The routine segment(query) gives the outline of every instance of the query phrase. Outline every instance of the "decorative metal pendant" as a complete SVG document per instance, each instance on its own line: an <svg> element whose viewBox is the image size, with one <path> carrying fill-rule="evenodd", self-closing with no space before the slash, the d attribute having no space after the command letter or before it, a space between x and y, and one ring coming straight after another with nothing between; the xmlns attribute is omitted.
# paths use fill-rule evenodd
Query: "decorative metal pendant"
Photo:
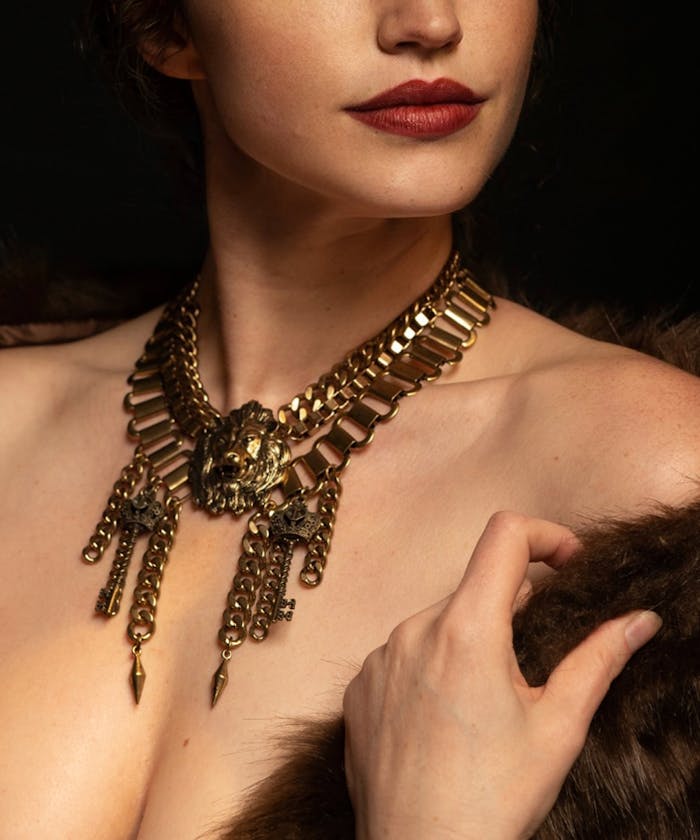
<svg viewBox="0 0 700 840"><path fill-rule="evenodd" d="M153 531L164 513L163 505L155 499L155 490L148 485L132 499L125 499L121 505L119 519L122 533L106 586L100 590L95 608L96 611L110 617L116 615L119 611L128 569L138 536L143 533Z"/></svg>
<svg viewBox="0 0 700 840"><path fill-rule="evenodd" d="M267 552L268 568L264 579L257 611L253 619L250 637L259 642L266 637L272 622L291 621L296 607L296 600L287 598L286 593L293 554L295 546L300 543L308 546L321 527L321 517L308 509L302 498L296 496L285 508L275 511L270 518L269 529L269 548Z"/></svg>
<svg viewBox="0 0 700 840"><path fill-rule="evenodd" d="M271 410L264 408L257 401L251 401L217 421L216 425L201 432L197 439L189 467L189 478L194 502L209 513L221 514L227 511L237 515L264 504L273 488L280 484L290 459L290 451L284 440L278 433L279 426Z"/></svg>
<svg viewBox="0 0 700 840"><path fill-rule="evenodd" d="M295 497L283 508L275 511L270 518L270 535L273 541L285 540L294 543L299 542L308 543L318 530L321 522L321 517L316 513L309 511L302 497Z"/></svg>
<svg viewBox="0 0 700 840"><path fill-rule="evenodd" d="M334 514L324 508L324 515L309 510L303 497L297 496L272 513L257 512L249 521L248 532L243 540L243 553L239 561L239 569L234 581L234 589L229 593L228 603L219 637L223 646L222 661L213 676L211 694L212 705L216 704L229 681L228 666L234 648L240 646L247 637L259 643L265 640L273 623L292 620L296 604L295 598L287 598L287 587L294 550L297 545L304 544L310 550L315 539L321 538L329 545Z"/></svg>

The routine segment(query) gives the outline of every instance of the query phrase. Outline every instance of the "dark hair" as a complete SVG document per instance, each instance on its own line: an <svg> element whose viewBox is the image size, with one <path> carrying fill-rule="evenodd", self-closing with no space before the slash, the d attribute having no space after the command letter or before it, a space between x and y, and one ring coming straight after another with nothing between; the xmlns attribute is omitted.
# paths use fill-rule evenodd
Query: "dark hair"
<svg viewBox="0 0 700 840"><path fill-rule="evenodd" d="M85 0L80 29L79 48L83 56L91 62L123 108L150 134L164 146L177 180L194 202L200 201L203 189L203 153L199 119L189 85L186 81L171 78L157 71L144 59L141 48L146 41L156 57L175 47L185 45L186 24L180 0Z"/></svg>
<svg viewBox="0 0 700 840"><path fill-rule="evenodd" d="M141 47L147 40L157 56L170 47L184 46L184 21L180 0L87 0L83 16L81 45L82 52L96 62L106 81L110 84L119 100L130 113L146 122L150 129L163 124L170 128L177 127L183 117L192 118L194 108L188 85L179 80L169 78L155 70L143 57Z"/></svg>

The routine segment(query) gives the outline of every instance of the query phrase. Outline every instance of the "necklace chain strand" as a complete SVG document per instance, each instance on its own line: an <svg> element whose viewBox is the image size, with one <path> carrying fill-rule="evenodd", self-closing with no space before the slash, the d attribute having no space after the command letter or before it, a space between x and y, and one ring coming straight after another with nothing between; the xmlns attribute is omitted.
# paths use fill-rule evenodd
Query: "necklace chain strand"
<svg viewBox="0 0 700 840"><path fill-rule="evenodd" d="M456 365L476 340L476 330L488 324L494 300L462 265L459 253L454 251L433 284L381 332L346 355L344 359L274 413L253 400L223 416L211 403L198 372L198 277L166 306L131 375L124 406L133 415L126 428L137 443L132 461L121 471L100 521L81 555L87 564L100 561L118 530L121 534L106 586L100 590L95 610L108 617L118 614L131 558L140 534L149 536L134 590L127 632L133 657L131 682L136 702L140 702L145 680L141 648L153 636L162 578L174 542L182 506L189 500L212 515L250 513L218 636L222 659L212 680L211 701L215 705L227 684L229 660L246 639L263 642L274 622L291 621L297 603L285 593L296 547L306 547L300 578L304 587L315 588L322 581L330 548L341 490L340 477L354 450L371 444L377 426L395 417L401 400L440 376L445 366ZM315 437L308 451L293 457L288 444Z"/></svg>

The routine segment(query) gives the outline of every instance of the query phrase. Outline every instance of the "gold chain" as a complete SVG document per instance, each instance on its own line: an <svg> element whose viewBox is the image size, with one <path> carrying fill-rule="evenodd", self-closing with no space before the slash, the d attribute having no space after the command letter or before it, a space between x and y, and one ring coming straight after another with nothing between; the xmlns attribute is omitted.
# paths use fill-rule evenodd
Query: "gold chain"
<svg viewBox="0 0 700 840"><path fill-rule="evenodd" d="M459 255L455 252L432 285L390 324L375 336L347 354L343 360L277 410L284 436L296 441L307 437L347 407L354 395L352 383L369 370L377 360L423 311L436 306L456 280L460 270ZM211 427L222 415L211 403L201 381L198 369L197 324L200 312L197 297L199 282L198 277L165 311L151 346L147 346L145 355L167 342L171 351L168 355L161 370L165 390L171 403L172 415L179 428L193 438L204 428Z"/></svg>
<svg viewBox="0 0 700 840"><path fill-rule="evenodd" d="M444 367L456 364L476 339L476 329L487 325L494 300L461 265L459 252L453 252L435 282L390 324L273 413L252 401L224 417L210 402L198 370L198 278L167 305L130 378L125 404L133 416L127 429L137 442L133 460L121 472L100 521L82 554L87 563L99 561L119 527L122 531L108 581L98 597L96 610L107 616L116 615L137 536L150 533L134 593L127 633L134 658L131 677L136 702L140 700L146 674L141 663L142 645L153 636L162 577L173 545L182 505L188 498L211 514L251 512L218 637L222 659L212 683L212 703L216 703L227 683L231 655L248 637L259 642L266 638L273 622L290 621L297 603L285 595L295 547L307 547L299 578L306 587L317 587L322 581L330 548L341 490L340 477L354 450L371 444L377 426L395 417L399 400L439 377ZM309 450L292 458L286 440L300 442L329 424L328 430L314 440ZM192 450L184 448L186 436L195 442ZM145 473L146 485L133 496ZM308 508L314 498L317 510Z"/></svg>

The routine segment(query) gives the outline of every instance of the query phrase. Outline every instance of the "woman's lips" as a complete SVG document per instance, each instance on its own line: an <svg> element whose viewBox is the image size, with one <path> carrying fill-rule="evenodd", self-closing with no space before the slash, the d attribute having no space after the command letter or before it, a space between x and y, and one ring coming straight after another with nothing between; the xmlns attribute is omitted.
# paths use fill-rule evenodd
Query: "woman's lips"
<svg viewBox="0 0 700 840"><path fill-rule="evenodd" d="M346 108L347 114L373 128L394 134L425 139L437 139L459 131L473 121L485 99L463 85L450 79L443 78L430 82L414 79L381 93L365 102Z"/></svg>

